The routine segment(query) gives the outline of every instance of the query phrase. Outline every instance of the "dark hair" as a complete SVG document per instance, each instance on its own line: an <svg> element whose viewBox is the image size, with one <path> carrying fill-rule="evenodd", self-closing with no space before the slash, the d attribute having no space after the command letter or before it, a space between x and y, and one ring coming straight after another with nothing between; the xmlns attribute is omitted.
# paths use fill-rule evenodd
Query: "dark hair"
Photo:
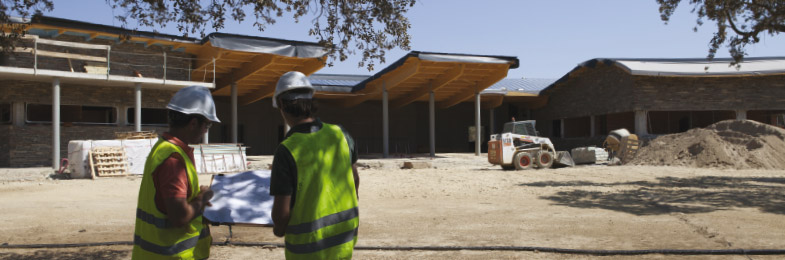
<svg viewBox="0 0 785 260"><path fill-rule="evenodd" d="M286 113L295 117L313 117L318 110L318 107L314 99L300 99L288 100L284 99L279 96L278 101L279 107ZM311 91L307 89L294 89L286 92L299 93L303 93Z"/></svg>
<svg viewBox="0 0 785 260"><path fill-rule="evenodd" d="M186 126L191 120L195 118L200 125L207 120L204 116L196 114L186 114L176 111L172 110L168 110L168 123L171 128L181 128Z"/></svg>

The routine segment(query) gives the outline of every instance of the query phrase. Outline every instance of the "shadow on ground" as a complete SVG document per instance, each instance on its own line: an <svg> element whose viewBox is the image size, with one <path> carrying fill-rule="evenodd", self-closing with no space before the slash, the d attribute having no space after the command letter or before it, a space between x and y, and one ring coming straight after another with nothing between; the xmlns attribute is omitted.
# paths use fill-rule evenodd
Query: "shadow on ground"
<svg viewBox="0 0 785 260"><path fill-rule="evenodd" d="M36 260L47 260L51 259L70 260L95 259L125 259L130 258L130 250L93 250L77 252L66 252L59 250L38 250L34 251L30 251L26 253L6 253L0 252L0 259L5 260L17 259Z"/></svg>
<svg viewBox="0 0 785 260"><path fill-rule="evenodd" d="M654 215L676 213L703 213L734 208L756 208L763 212L779 214L785 214L785 178L704 176L693 178L683 178L667 177L659 178L655 181L647 181L604 183L582 181L522 183L518 186L535 187L576 187L576 189L569 191L562 191L550 196L543 196L539 198L553 201L557 205L581 208L597 208L618 211L638 215ZM617 187L618 186L629 186L629 189L608 192L583 190L577 187Z"/></svg>

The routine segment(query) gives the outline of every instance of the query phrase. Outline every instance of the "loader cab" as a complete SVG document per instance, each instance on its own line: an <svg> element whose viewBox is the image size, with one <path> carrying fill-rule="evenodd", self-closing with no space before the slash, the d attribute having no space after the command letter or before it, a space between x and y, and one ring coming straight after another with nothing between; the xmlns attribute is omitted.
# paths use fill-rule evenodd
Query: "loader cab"
<svg viewBox="0 0 785 260"><path fill-rule="evenodd" d="M535 125L535 120L527 120L525 121L518 121L505 123L503 127L503 133L511 133L515 135L539 136L536 130Z"/></svg>

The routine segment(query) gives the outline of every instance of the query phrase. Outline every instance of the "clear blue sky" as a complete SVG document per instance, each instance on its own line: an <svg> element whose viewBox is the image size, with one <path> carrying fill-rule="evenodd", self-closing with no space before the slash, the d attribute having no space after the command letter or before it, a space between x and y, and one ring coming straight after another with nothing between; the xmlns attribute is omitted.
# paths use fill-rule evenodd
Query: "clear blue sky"
<svg viewBox="0 0 785 260"><path fill-rule="evenodd" d="M693 33L697 16L690 12L691 6L683 4L672 17L671 21L666 26L659 18L658 6L655 0L551 1L534 1L420 0L408 13L411 23L412 50L437 52L516 56L520 59L520 67L509 71L508 78L559 78L584 61L595 58L705 58L708 52L708 43L716 27L709 21ZM95 23L120 26L119 22L113 20L113 14L121 14L121 10L112 11L104 0L55 0L55 10L46 15ZM311 19L305 18L298 25L285 16L262 33L252 27L252 20L240 24L227 18L227 26L221 32L314 42L315 38L307 35ZM393 50L388 52L386 64L376 65L376 71L371 72L357 66L358 56L321 70L316 73L349 74L373 74L405 55L407 51ZM751 57L772 56L785 56L785 33L774 36L764 35L760 44L748 47L747 51ZM179 34L174 26L157 30L164 33ZM727 49L720 49L716 57L728 57ZM151 27L138 29L152 31Z"/></svg>

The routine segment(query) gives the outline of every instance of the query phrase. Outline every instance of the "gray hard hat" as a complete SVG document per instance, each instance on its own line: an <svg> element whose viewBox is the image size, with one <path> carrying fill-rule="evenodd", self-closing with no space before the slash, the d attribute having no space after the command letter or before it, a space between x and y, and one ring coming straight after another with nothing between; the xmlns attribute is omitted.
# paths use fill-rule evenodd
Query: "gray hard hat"
<svg viewBox="0 0 785 260"><path fill-rule="evenodd" d="M168 109L180 112L184 114L196 114L201 115L213 122L221 123L216 114L215 103L208 88L200 86L190 86L181 89L173 96L167 106Z"/></svg>
<svg viewBox="0 0 785 260"><path fill-rule="evenodd" d="M279 95L283 93L291 90L300 89L309 89L311 92L299 94L294 96L286 96L290 99L311 99L315 90L308 79L307 76L300 72L296 71L291 71L282 75L279 79L277 83L273 98L273 102L272 104L274 108L278 108L277 101Z"/></svg>

